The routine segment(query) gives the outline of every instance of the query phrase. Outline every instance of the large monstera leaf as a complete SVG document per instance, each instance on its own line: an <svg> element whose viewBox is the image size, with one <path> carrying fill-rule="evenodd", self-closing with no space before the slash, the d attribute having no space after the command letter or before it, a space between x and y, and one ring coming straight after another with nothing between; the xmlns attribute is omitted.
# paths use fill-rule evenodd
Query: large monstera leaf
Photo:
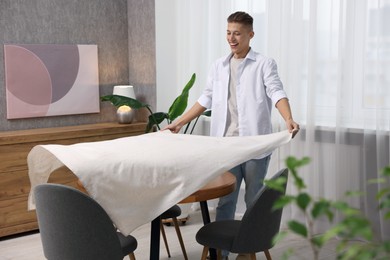
<svg viewBox="0 0 390 260"><path fill-rule="evenodd" d="M169 123L173 122L176 118L182 115L186 109L188 104L189 91L193 86L195 82L196 78L196 74L194 72L190 79L183 89L181 94L176 98L170 107L168 113L163 112L159 112L153 113L151 109L150 105L141 102L135 99L129 98L124 96L114 95L107 95L101 97L101 101L110 101L114 106L119 107L123 105L127 105L133 109L145 108L149 110L150 114L148 118L148 122L146 127L145 132L150 132L155 125L160 130L160 125L165 119ZM198 119L197 119L193 127L194 128ZM202 115L210 116L205 113ZM190 127L188 123L187 128Z"/></svg>
<svg viewBox="0 0 390 260"><path fill-rule="evenodd" d="M157 112L150 115L149 114L148 121L145 132L147 133L151 131L154 125L156 125L158 129L160 129L159 125L166 119L167 120L169 119L169 115L167 113L161 112Z"/></svg>
<svg viewBox="0 0 390 260"><path fill-rule="evenodd" d="M174 101L169 109L168 113L170 122L174 121L176 118L183 114L187 107L188 103L189 92L192 87L193 86L196 79L196 74L194 73L191 78L182 91L182 92Z"/></svg>

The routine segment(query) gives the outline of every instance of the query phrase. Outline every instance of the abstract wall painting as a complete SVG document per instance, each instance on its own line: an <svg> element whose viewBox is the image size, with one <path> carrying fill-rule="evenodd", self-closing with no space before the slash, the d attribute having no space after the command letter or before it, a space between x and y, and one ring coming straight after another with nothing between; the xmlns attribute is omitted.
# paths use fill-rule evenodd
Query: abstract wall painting
<svg viewBox="0 0 390 260"><path fill-rule="evenodd" d="M100 111L99 100L99 89L97 45L68 45L46 44L6 44L4 48L6 92L7 108L7 119L12 119L63 115L92 113L97 113Z"/></svg>

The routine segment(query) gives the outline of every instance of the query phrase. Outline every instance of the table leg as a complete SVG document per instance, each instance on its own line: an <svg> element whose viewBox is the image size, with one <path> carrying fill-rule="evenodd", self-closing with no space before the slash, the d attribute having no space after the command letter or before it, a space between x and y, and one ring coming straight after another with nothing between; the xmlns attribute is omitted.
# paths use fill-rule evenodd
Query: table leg
<svg viewBox="0 0 390 260"><path fill-rule="evenodd" d="M151 231L150 250L150 260L157 260L159 259L160 245L160 217L156 217L151 223Z"/></svg>
<svg viewBox="0 0 390 260"><path fill-rule="evenodd" d="M211 222L208 208L207 201L201 201L200 204L202 215L204 225L209 223ZM209 251L210 256L210 260L214 260L218 258L217 257L216 250L214 248L210 248Z"/></svg>

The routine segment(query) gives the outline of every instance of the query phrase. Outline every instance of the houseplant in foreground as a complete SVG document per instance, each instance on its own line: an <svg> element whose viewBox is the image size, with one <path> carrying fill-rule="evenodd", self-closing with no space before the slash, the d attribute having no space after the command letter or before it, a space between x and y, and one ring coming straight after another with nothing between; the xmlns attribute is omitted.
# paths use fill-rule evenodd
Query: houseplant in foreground
<svg viewBox="0 0 390 260"><path fill-rule="evenodd" d="M299 160L293 157L286 158L286 164L293 178L294 184L297 190L297 195L286 195L274 204L275 209L281 208L291 203L299 208L305 219L304 223L296 220L289 220L287 224L289 231L304 238L309 243L313 253L312 259L317 260L321 249L331 238L338 237L340 241L337 247L337 259L359 259L363 260L380 259L390 259L390 241L386 240L380 242L374 241L374 232L369 221L360 210L352 207L348 203L341 201L332 201L321 198L317 199L310 196L306 191L306 185L298 173L298 168L310 163L310 159L306 157ZM390 176L390 167L385 167L382 172L382 178L371 180L370 183L380 183L385 184L384 188L380 189L376 197L379 202L379 209L383 210L385 219L390 220L390 188L389 184ZM322 235L314 235L314 223L324 216L331 223L336 212L342 215L342 220L334 225ZM269 180L265 180L265 185L275 189L280 189L281 183ZM283 238L287 234L287 230L279 233L275 239L275 243ZM292 249L284 254L284 259L287 259L290 255L294 253ZM362 193L356 192L348 192L348 196L360 195ZM350 243L358 240L363 241L360 243Z"/></svg>

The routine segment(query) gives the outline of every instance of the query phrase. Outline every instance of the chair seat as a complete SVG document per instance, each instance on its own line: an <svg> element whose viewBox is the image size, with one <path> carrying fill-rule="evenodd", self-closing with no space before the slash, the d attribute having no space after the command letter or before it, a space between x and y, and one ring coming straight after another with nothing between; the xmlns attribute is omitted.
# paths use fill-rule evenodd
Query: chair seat
<svg viewBox="0 0 390 260"><path fill-rule="evenodd" d="M164 212L160 215L161 219L164 219L177 217L181 215L181 208L177 205L175 205L173 206Z"/></svg>
<svg viewBox="0 0 390 260"><path fill-rule="evenodd" d="M204 226L197 232L196 236L196 240L199 244L208 246L212 248L216 248L230 250L232 246L233 241L240 227L241 221L237 220L224 220L220 221L213 222Z"/></svg>
<svg viewBox="0 0 390 260"><path fill-rule="evenodd" d="M118 232L117 233L118 237L120 242L123 254L124 257L130 253L128 252L134 252L137 247L137 241L134 237L130 235L128 236L124 236L122 233Z"/></svg>
<svg viewBox="0 0 390 260"><path fill-rule="evenodd" d="M277 172L270 180L280 180L283 190L276 190L269 187L265 186L257 193L252 202L248 207L241 220L228 220L212 222L199 229L196 235L197 242L204 246L202 256L202 260L206 260L208 247L217 249L219 253L223 250L235 253L249 253L252 259L256 259L255 253L263 251L266 256L267 260L272 259L268 250L274 246L273 237L279 232L282 213L282 209L273 210L273 206L276 201L284 195L287 183L288 169L286 168Z"/></svg>

